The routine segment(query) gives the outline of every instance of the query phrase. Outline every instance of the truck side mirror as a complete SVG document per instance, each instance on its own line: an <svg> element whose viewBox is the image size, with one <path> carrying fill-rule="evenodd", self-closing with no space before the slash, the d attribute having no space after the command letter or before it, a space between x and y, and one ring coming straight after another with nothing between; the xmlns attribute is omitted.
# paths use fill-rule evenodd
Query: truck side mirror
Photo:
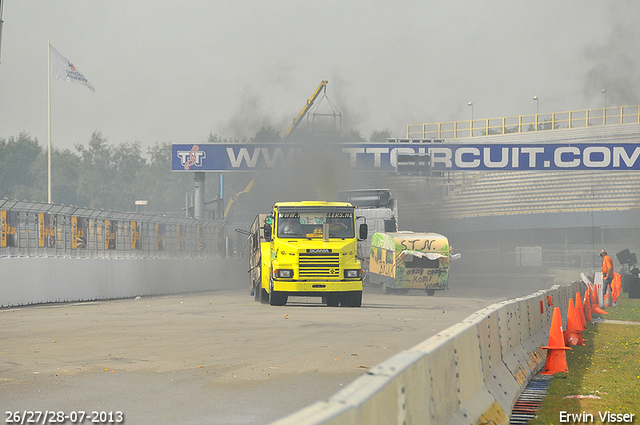
<svg viewBox="0 0 640 425"><path fill-rule="evenodd" d="M368 235L368 227L366 223L361 223L359 229L359 240L366 240Z"/></svg>
<svg viewBox="0 0 640 425"><path fill-rule="evenodd" d="M265 241L270 242L271 242L272 238L272 229L271 224L265 224L263 228L264 230L264 237Z"/></svg>

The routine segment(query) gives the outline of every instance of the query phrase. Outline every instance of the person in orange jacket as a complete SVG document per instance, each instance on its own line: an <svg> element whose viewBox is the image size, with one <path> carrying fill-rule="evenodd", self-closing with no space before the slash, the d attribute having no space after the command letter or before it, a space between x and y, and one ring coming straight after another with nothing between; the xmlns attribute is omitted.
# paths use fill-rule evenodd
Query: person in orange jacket
<svg viewBox="0 0 640 425"><path fill-rule="evenodd" d="M603 260L602 266L603 282L603 293L602 291L603 297L606 293L614 277L614 269L612 260L604 249L600 251L600 256Z"/></svg>

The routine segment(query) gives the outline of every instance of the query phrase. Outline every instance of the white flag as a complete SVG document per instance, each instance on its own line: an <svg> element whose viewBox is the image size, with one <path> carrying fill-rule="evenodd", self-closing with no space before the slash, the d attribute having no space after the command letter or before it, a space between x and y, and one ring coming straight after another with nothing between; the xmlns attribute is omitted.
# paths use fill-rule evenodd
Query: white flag
<svg viewBox="0 0 640 425"><path fill-rule="evenodd" d="M49 45L50 50L51 72L52 77L59 80L79 83L86 86L95 93L95 89L88 81L67 58L62 55L55 49Z"/></svg>

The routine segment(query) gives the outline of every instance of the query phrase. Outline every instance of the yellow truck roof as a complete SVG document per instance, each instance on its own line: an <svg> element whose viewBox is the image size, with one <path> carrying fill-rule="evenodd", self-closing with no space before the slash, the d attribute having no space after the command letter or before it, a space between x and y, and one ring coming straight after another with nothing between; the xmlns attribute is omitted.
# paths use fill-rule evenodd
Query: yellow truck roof
<svg viewBox="0 0 640 425"><path fill-rule="evenodd" d="M275 203L274 207L291 206L335 206L352 207L352 204L345 202L338 202L316 201L297 201L295 202L279 202Z"/></svg>

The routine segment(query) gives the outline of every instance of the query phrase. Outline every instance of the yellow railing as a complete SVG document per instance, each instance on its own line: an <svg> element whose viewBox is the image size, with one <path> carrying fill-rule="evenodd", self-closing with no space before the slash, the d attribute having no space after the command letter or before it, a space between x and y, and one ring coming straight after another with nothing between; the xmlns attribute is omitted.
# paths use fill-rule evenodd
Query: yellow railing
<svg viewBox="0 0 640 425"><path fill-rule="evenodd" d="M525 115L497 118L422 124L412 124L407 126L407 138L432 138L445 139L481 136L499 134L521 133L554 129L569 128L580 128L605 125L635 123L640 123L640 106L625 106L621 107L612 107L540 114Z"/></svg>

